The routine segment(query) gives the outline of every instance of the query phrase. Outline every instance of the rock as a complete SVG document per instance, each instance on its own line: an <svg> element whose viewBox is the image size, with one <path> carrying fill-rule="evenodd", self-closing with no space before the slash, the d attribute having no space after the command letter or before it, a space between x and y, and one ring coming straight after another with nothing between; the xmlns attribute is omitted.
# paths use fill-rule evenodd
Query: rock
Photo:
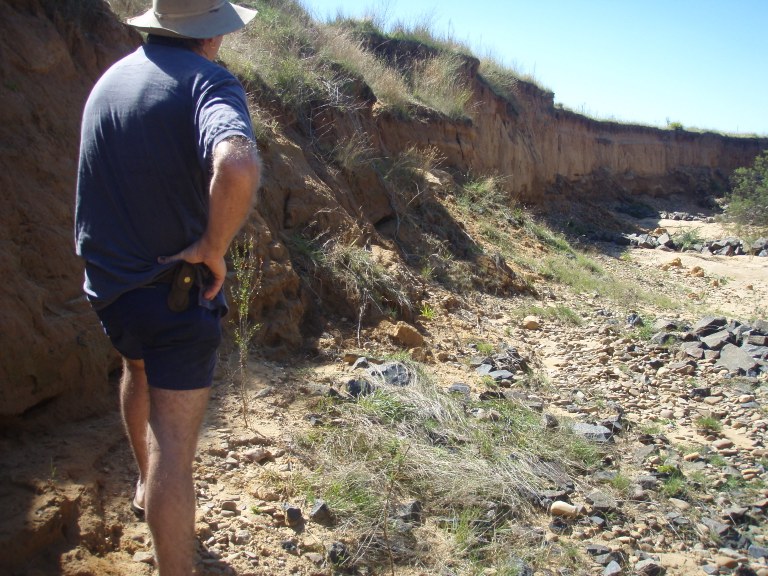
<svg viewBox="0 0 768 576"><path fill-rule="evenodd" d="M546 429L557 429L559 426L559 422L557 418L551 414L545 412L542 416L542 426Z"/></svg>
<svg viewBox="0 0 768 576"><path fill-rule="evenodd" d="M154 567L155 563L155 558L153 553L146 551L136 551L131 559L135 562L148 564Z"/></svg>
<svg viewBox="0 0 768 576"><path fill-rule="evenodd" d="M417 500L413 500L400 506L395 513L395 517L403 521L408 523L421 524L423 521L422 511L423 513L423 506L421 502Z"/></svg>
<svg viewBox="0 0 768 576"><path fill-rule="evenodd" d="M599 443L605 443L611 441L613 435L611 430L603 426L587 424L585 423L577 423L573 425L573 432L589 440Z"/></svg>
<svg viewBox="0 0 768 576"><path fill-rule="evenodd" d="M283 506L285 517L285 524L291 527L296 526L303 522L303 517L301 509L295 506L286 503Z"/></svg>
<svg viewBox="0 0 768 576"><path fill-rule="evenodd" d="M360 379L350 379L346 385L347 391L349 395L355 397L364 396L369 394L373 392L374 388L372 384L366 380Z"/></svg>
<svg viewBox="0 0 768 576"><path fill-rule="evenodd" d="M309 514L310 520L320 524L329 525L333 523L333 517L331 512L325 501L321 499L317 499L314 504Z"/></svg>
<svg viewBox="0 0 768 576"><path fill-rule="evenodd" d="M717 555L714 559L717 566L721 568L726 568L730 569L738 567L738 560L732 557L723 555Z"/></svg>
<svg viewBox="0 0 768 576"><path fill-rule="evenodd" d="M701 338L701 342L708 348L714 350L721 350L726 343L733 343L734 339L733 335L729 330L724 329Z"/></svg>
<svg viewBox="0 0 768 576"><path fill-rule="evenodd" d="M498 382L504 380L508 380L513 377L513 373L507 370L496 370L488 373L487 375L494 379L494 381Z"/></svg>
<svg viewBox="0 0 768 576"><path fill-rule="evenodd" d="M549 511L550 515L557 517L574 518L578 517L582 511L581 507L577 506L561 501L556 501L551 504Z"/></svg>
<svg viewBox="0 0 768 576"><path fill-rule="evenodd" d="M592 505L592 507L595 511L602 512L608 512L617 509L618 505L616 499L612 497L612 496L601 491L593 491L586 496L587 502Z"/></svg>
<svg viewBox="0 0 768 576"><path fill-rule="evenodd" d="M449 387L448 392L451 393L460 394L469 397L471 389L468 385L460 383L454 383Z"/></svg>
<svg viewBox="0 0 768 576"><path fill-rule="evenodd" d="M658 561L651 559L647 559L639 561L634 567L635 573L639 576L661 576L665 574L666 570Z"/></svg>
<svg viewBox="0 0 768 576"><path fill-rule="evenodd" d="M620 576L622 573L622 568L620 564L613 559L605 568L603 572L602 571L602 576Z"/></svg>
<svg viewBox="0 0 768 576"><path fill-rule="evenodd" d="M686 511L690 509L691 505L686 501L675 498L669 498L669 503L677 508L682 511Z"/></svg>
<svg viewBox="0 0 768 576"><path fill-rule="evenodd" d="M712 442L712 447L718 450L721 450L733 447L734 444L733 441L726 439L719 439Z"/></svg>
<svg viewBox="0 0 768 576"><path fill-rule="evenodd" d="M329 548L327 553L328 561L333 565L338 565L342 564L350 558L349 553L346 545L340 542L334 542Z"/></svg>
<svg viewBox="0 0 768 576"><path fill-rule="evenodd" d="M233 542L236 544L241 545L247 544L251 539L251 535L249 531L244 529L241 529L236 532L233 538Z"/></svg>
<svg viewBox="0 0 768 576"><path fill-rule="evenodd" d="M419 347L424 345L424 337L420 334L416 328L400 320L393 328L390 334L395 341L407 347Z"/></svg>
<svg viewBox="0 0 768 576"><path fill-rule="evenodd" d="M721 366L727 368L730 374L744 375L749 373L756 369L758 365L757 361L753 358L743 349L731 344L726 344L721 350L719 359L716 361L716 366Z"/></svg>
<svg viewBox="0 0 768 576"><path fill-rule="evenodd" d="M701 319L692 327L691 332L700 338L701 338L719 331L727 325L727 319L724 317L705 317Z"/></svg>
<svg viewBox="0 0 768 576"><path fill-rule="evenodd" d="M768 548L763 547L751 544L747 551L748 555L753 558L764 558L768 559Z"/></svg>
<svg viewBox="0 0 768 576"><path fill-rule="evenodd" d="M378 366L374 365L367 370L367 374L371 377L381 382L386 385L402 387L410 385L413 378L411 371L403 364L399 362L387 362Z"/></svg>
<svg viewBox="0 0 768 576"><path fill-rule="evenodd" d="M243 456L247 459L252 462L258 463L262 463L273 458L273 454L269 450L260 448L255 448L244 452Z"/></svg>
<svg viewBox="0 0 768 576"><path fill-rule="evenodd" d="M527 330L535 330L539 329L541 325L541 321L538 317L529 315L524 318L521 323L521 327Z"/></svg>

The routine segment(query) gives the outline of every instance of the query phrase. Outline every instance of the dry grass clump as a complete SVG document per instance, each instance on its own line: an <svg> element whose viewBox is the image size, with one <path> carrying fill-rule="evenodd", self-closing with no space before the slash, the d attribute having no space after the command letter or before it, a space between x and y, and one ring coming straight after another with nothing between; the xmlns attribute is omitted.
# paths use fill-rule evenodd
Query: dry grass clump
<svg viewBox="0 0 768 576"><path fill-rule="evenodd" d="M515 526L530 522L538 500L537 493L569 479L568 470L594 467L603 457L598 449L564 429L545 429L539 414L514 401L473 402L439 389L416 363L406 363L411 374L411 384L396 388L371 379L374 391L353 401L324 402L324 417L335 422L313 430L300 439L300 448L316 472L306 479L311 498L323 498L336 514L340 531L358 535L361 555L376 557L376 551L400 550L395 556L404 562L409 558L408 547L425 538L441 540L451 551L452 567L461 571L475 565L502 566L514 561L521 537ZM417 540L401 537L412 529L396 530L398 508L416 499L424 506L424 517Z"/></svg>
<svg viewBox="0 0 768 576"><path fill-rule="evenodd" d="M468 85L467 75L461 73L464 65L463 59L455 53L444 52L420 62L415 62L410 75L413 95L421 103L452 119L460 119L467 116L467 110L472 94L471 90Z"/></svg>

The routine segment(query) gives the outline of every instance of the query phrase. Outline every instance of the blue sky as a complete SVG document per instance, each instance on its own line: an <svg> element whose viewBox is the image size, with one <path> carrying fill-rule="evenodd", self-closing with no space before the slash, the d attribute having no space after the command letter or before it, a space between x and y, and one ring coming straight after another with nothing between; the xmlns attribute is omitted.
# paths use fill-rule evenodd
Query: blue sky
<svg viewBox="0 0 768 576"><path fill-rule="evenodd" d="M315 18L325 21L340 12L356 18L372 12L386 22L429 23L436 35L450 36L470 46L477 57L492 54L496 60L524 74L532 75L539 84L555 93L555 101L575 111L599 118L662 127L676 121L687 127L733 133L768 135L768 0L328 0L300 0Z"/></svg>

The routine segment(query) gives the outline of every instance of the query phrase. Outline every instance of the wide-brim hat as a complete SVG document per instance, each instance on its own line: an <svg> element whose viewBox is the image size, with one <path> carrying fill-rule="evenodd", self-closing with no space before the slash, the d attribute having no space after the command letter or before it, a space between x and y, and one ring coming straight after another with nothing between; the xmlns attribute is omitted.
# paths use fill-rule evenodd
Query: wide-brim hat
<svg viewBox="0 0 768 576"><path fill-rule="evenodd" d="M127 23L141 31L164 36L194 38L211 38L233 32L243 27L256 15L257 11L232 4L225 0L153 0L152 8L140 16L128 19Z"/></svg>

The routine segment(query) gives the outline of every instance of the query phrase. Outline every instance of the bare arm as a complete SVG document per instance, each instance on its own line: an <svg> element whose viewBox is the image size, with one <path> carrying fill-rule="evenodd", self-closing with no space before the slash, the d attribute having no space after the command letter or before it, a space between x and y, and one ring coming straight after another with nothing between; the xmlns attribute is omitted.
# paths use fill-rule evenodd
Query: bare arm
<svg viewBox="0 0 768 576"><path fill-rule="evenodd" d="M205 290L204 297L209 300L214 298L223 285L227 270L224 258L234 237L245 221L253 206L255 194L260 181L261 167L254 144L243 138L229 138L217 144L213 156L213 174L210 186L209 213L207 228L200 239L174 256L158 258L161 263L184 260L193 264L202 263L210 269L213 277L212 283Z"/></svg>

